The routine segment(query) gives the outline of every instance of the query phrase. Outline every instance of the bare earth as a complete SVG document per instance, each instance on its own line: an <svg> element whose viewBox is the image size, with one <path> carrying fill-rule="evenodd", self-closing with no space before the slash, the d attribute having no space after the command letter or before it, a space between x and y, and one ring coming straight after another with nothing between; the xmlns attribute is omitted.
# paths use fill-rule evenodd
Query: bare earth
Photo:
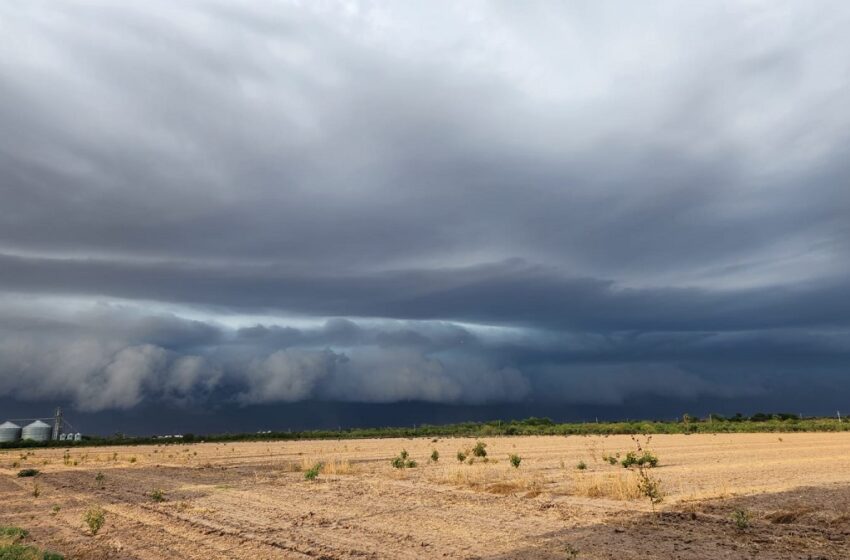
<svg viewBox="0 0 850 560"><path fill-rule="evenodd" d="M724 434L655 436L649 444L662 463L651 472L661 483L665 497L654 513L648 499L626 499L615 490L634 481L625 469L605 463L601 456L635 448L629 436L487 438L488 463L459 464L454 456L476 442L468 439L402 439L174 445L109 448L79 448L30 451L10 450L0 453L0 525L15 525L30 530L30 542L65 554L67 558L200 559L235 558L355 558L762 559L850 559L850 434ZM106 512L106 525L92 537L81 518L91 504L100 504ZM392 469L389 460L404 448L419 463L415 469ZM301 468L323 461L326 469L315 482L306 481ZM34 479L14 476L22 467L38 468L42 473ZM522 456L522 465L514 470L507 459L512 452ZM750 526L738 527L732 516L740 510ZM154 502L149 493L161 488L166 501ZM427 460L435 448L441 456L436 464ZM613 490L593 491L594 483ZM580 460L587 464L585 471L575 468ZM34 480L41 494L33 497Z"/></svg>

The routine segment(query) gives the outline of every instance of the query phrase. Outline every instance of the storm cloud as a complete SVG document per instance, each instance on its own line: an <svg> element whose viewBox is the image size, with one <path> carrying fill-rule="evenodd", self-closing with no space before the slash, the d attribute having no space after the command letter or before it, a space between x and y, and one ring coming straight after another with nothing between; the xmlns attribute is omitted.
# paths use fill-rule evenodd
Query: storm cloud
<svg viewBox="0 0 850 560"><path fill-rule="evenodd" d="M243 407L308 400L378 403L417 401L450 404L546 403L618 405L635 398L724 399L769 395L793 404L796 387L813 384L845 400L850 348L850 71L850 9L842 2L791 3L727 2L683 6L678 3L477 3L270 2L251 6L211 0L184 2L5 2L0 13L0 398L70 402L81 410L127 410L143 405Z"/></svg>

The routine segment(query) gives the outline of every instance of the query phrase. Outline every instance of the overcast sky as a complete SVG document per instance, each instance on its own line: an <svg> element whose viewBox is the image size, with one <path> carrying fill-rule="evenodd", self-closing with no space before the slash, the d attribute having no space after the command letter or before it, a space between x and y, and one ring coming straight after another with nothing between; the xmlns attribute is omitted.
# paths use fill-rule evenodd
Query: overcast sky
<svg viewBox="0 0 850 560"><path fill-rule="evenodd" d="M305 401L455 405L625 406L636 399L679 399L685 406L768 397L792 409L800 387L822 389L812 413L850 406L850 11L847 2L391 2L71 1L10 0L0 3L0 398L40 409L65 402L82 414L150 407L242 410Z"/></svg>

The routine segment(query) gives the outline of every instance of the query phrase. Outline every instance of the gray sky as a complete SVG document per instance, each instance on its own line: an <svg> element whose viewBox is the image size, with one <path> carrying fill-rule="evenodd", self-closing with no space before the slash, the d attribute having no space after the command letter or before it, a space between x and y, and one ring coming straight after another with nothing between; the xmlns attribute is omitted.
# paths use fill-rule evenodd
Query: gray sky
<svg viewBox="0 0 850 560"><path fill-rule="evenodd" d="M375 403L417 400L443 404L544 403L619 405L636 398L731 399L769 395L792 402L799 386L815 387L846 401L850 344L850 7L844 2L265 2L254 5L221 1L65 2L9 0L0 8L0 398L70 403L81 411L128 410L142 405L246 407L311 399ZM825 397L818 405L828 412L837 405Z"/></svg>

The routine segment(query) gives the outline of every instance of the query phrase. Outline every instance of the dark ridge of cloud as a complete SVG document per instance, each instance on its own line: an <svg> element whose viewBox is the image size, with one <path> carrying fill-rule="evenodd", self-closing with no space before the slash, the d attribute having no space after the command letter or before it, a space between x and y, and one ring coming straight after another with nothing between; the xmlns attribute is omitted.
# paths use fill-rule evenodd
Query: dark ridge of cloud
<svg viewBox="0 0 850 560"><path fill-rule="evenodd" d="M405 271L354 275L318 276L287 272L280 267L240 267L194 266L175 263L120 263L96 260L29 258L0 255L0 288L27 293L55 293L97 295L205 305L231 310L270 310L329 316L379 317L401 319L440 319L572 329L657 331L700 330L733 330L813 326L847 326L850 320L850 285L843 281L719 291L694 288L619 288L612 282L593 279L570 278L550 268L528 265L519 261L455 269Z"/></svg>
<svg viewBox="0 0 850 560"><path fill-rule="evenodd" d="M366 323L335 318L313 327L256 326L237 329L112 305L100 305L73 313L44 330L42 322L0 322L0 395L19 399L71 401L79 410L129 409L141 405L223 406L297 402L311 399L376 403L408 401L467 404L526 402L611 405L645 397L688 399L761 397L806 375L812 384L840 391L850 346L846 329L804 333L773 330L731 333L644 333L530 332L524 329L490 331L431 321L382 321ZM168 347L156 343L167 339Z"/></svg>

